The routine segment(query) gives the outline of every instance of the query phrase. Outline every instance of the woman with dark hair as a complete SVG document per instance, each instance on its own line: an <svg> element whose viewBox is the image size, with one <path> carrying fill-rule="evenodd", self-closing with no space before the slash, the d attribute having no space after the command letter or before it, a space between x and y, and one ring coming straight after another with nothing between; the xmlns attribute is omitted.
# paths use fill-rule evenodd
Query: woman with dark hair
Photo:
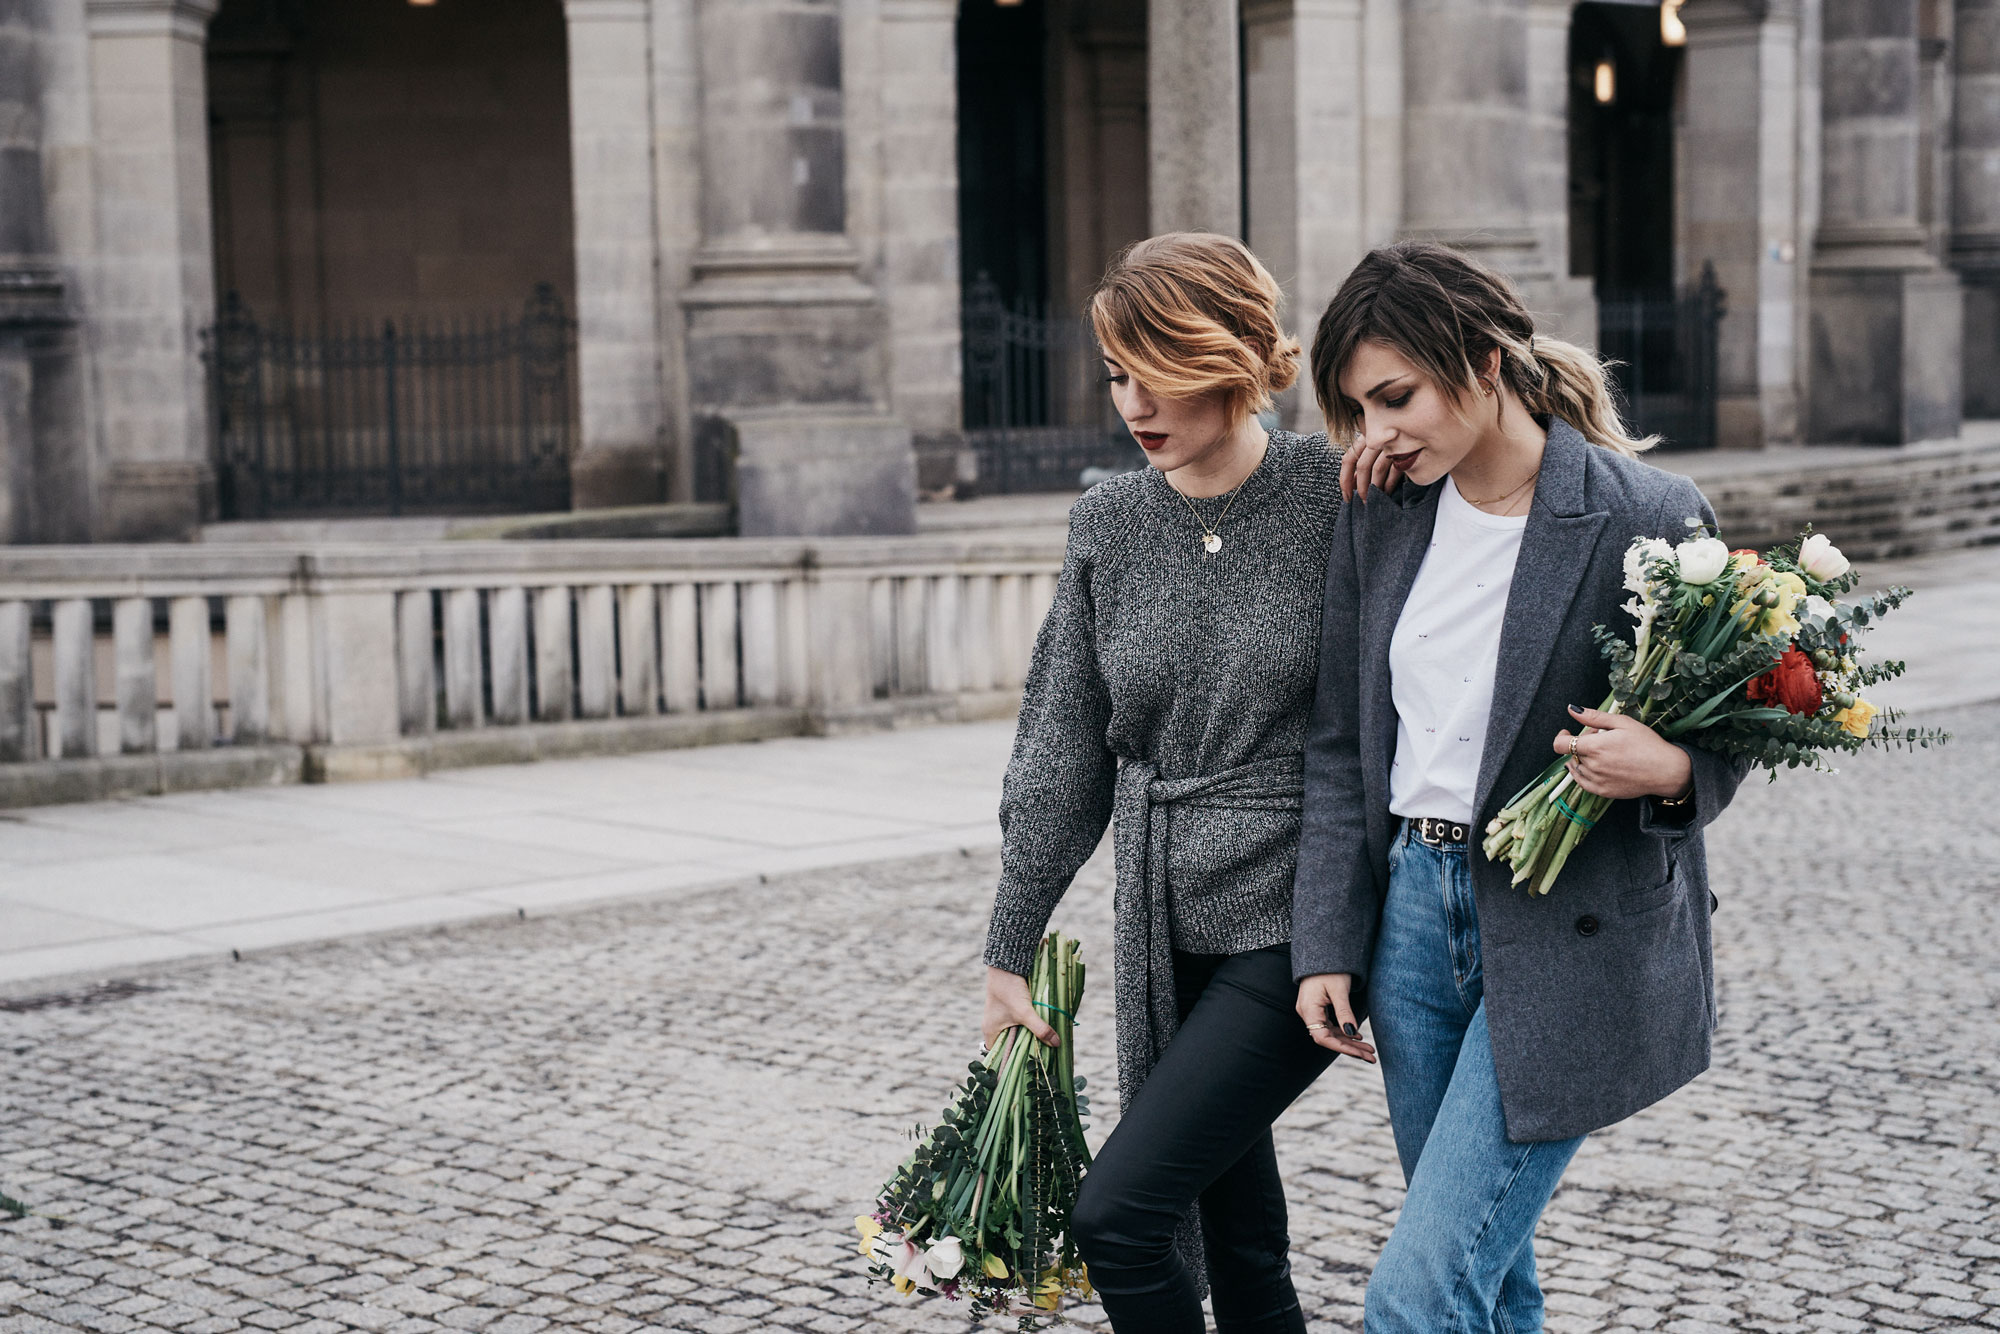
<svg viewBox="0 0 2000 1334"><path fill-rule="evenodd" d="M1255 414L1294 381L1300 348L1279 324L1279 286L1240 242L1209 234L1172 234L1137 243L1114 262L1088 307L1115 407L1153 466L1096 485L1071 510L1069 543L1055 600L1037 639L1004 790L1002 870L987 947L986 1040L1017 1024L1052 1042L1023 980L1053 909L1115 815L1116 1028L1123 1115L1085 1177L1071 1227L1106 1311L1119 1334L1203 1334L1203 1273L1210 1281L1217 1327L1227 1334L1298 1334L1306 1328L1289 1272L1285 1204L1270 1125L1331 1060L1296 1022L1291 964L1291 891L1298 841L1302 742L1315 679L1322 576L1338 501L1338 461L1323 439L1266 430Z"/></svg>
<svg viewBox="0 0 2000 1334"><path fill-rule="evenodd" d="M1366 1291L1368 1334L1540 1330L1543 1319L1531 1234L1584 1136L1650 1105L1707 1068L1714 1015L1708 893L1702 829L1730 802L1744 769L1717 754L1671 743L1640 722L1579 707L1607 694L1608 672L1591 628L1626 625L1623 557L1634 536L1685 537L1689 520L1714 521L1694 483L1638 461L1647 445L1622 429L1599 361L1585 350L1539 334L1507 281L1442 245L1409 243L1371 252L1346 280L1321 319L1313 351L1313 383L1336 440L1352 444L1343 479L1386 469L1405 483L1394 497L1344 507L1329 555L1316 704L1306 740L1303 830L1295 888L1292 958L1300 1020L1325 1050L1360 1055L1358 1023L1370 1019L1409 1195ZM1543 769L1553 746L1585 790L1618 799L1543 899L1512 886L1508 868L1472 851L1505 800Z"/></svg>

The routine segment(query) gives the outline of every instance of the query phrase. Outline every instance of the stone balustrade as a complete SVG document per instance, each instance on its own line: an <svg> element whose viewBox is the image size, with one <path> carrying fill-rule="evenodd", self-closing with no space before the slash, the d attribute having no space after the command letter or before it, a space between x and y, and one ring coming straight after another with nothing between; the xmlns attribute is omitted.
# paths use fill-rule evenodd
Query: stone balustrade
<svg viewBox="0 0 2000 1334"><path fill-rule="evenodd" d="M0 550L0 806L230 784L407 775L438 767L1000 715L1013 709L1062 559L1058 536L873 539L565 542L447 542L406 546L13 548Z"/></svg>

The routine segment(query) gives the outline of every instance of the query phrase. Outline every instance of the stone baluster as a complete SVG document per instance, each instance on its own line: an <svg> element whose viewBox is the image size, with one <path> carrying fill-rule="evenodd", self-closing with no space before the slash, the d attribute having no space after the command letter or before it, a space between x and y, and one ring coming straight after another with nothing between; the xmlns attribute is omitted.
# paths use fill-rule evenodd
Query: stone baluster
<svg viewBox="0 0 2000 1334"><path fill-rule="evenodd" d="M265 598L257 595L230 596L225 603L226 673L233 745L258 745L269 739L271 728L268 616Z"/></svg>
<svg viewBox="0 0 2000 1334"><path fill-rule="evenodd" d="M1037 637L1055 598L1058 580L1058 576L1051 573L1033 575L1029 581L1027 634L1031 645Z"/></svg>
<svg viewBox="0 0 2000 1334"><path fill-rule="evenodd" d="M961 665L963 690L990 690L995 677L994 628L994 579L989 574L967 576L964 582L965 599L961 624L963 643Z"/></svg>
<svg viewBox="0 0 2000 1334"><path fill-rule="evenodd" d="M611 717L615 707L616 686L614 589L608 585L593 585L580 590L578 606L578 712L582 718L599 719Z"/></svg>
<svg viewBox="0 0 2000 1334"><path fill-rule="evenodd" d="M323 739L334 745L378 745L394 741L401 735L400 690L397 674L384 668L398 656L397 594L387 591L322 593L316 596L317 608L311 619L320 656L315 681L322 694Z"/></svg>
<svg viewBox="0 0 2000 1334"><path fill-rule="evenodd" d="M870 667L872 693L879 698L893 693L895 677L895 645L896 641L894 580L890 578L870 579L869 588Z"/></svg>
<svg viewBox="0 0 2000 1334"><path fill-rule="evenodd" d="M710 710L737 708L739 690L736 589L733 583L706 583L700 587L701 649L701 673L703 708Z"/></svg>
<svg viewBox="0 0 2000 1334"><path fill-rule="evenodd" d="M651 716L658 711L659 681L658 666L657 593L654 585L647 583L620 588L619 642L620 648L619 686L621 711L626 716Z"/></svg>
<svg viewBox="0 0 2000 1334"><path fill-rule="evenodd" d="M154 639L154 607L149 597L119 599L113 606L115 693L120 752L130 754L153 752L157 744L157 676Z"/></svg>
<svg viewBox="0 0 2000 1334"><path fill-rule="evenodd" d="M452 728L476 728L483 722L482 677L480 631L480 591L476 589L451 589L444 594L444 664L446 725Z"/></svg>
<svg viewBox="0 0 2000 1334"><path fill-rule="evenodd" d="M570 590L565 586L538 588L533 596L535 655L535 719L542 722L566 721L574 716L574 680L572 662L572 615Z"/></svg>
<svg viewBox="0 0 2000 1334"><path fill-rule="evenodd" d="M909 576L897 580L896 599L895 691L902 694L922 693L926 688L926 601L930 582L923 577Z"/></svg>
<svg viewBox="0 0 2000 1334"><path fill-rule="evenodd" d="M400 728L403 735L420 735L432 732L437 724L434 611L433 594L428 588L402 592L397 599L398 709Z"/></svg>
<svg viewBox="0 0 2000 1334"><path fill-rule="evenodd" d="M177 749L198 751L213 746L216 739L216 718L213 695L212 664L213 647L209 603L205 596L174 597L169 604L169 645Z"/></svg>
<svg viewBox="0 0 2000 1334"><path fill-rule="evenodd" d="M297 743L324 739L327 701L323 676L324 660L315 652L313 598L303 593L287 593L281 598L279 612L280 637L282 645L282 690L286 735Z"/></svg>
<svg viewBox="0 0 2000 1334"><path fill-rule="evenodd" d="M492 720L496 725L517 725L527 722L529 714L528 610L526 589L519 587L494 589L489 598L489 642Z"/></svg>
<svg viewBox="0 0 2000 1334"><path fill-rule="evenodd" d="M0 601L0 762L19 762L36 758L30 605L24 601Z"/></svg>
<svg viewBox="0 0 2000 1334"><path fill-rule="evenodd" d="M926 621L925 656L928 667L927 678L928 690L934 693L957 693L963 686L960 619L962 579L954 573L935 577L929 581L929 614Z"/></svg>
<svg viewBox="0 0 2000 1334"><path fill-rule="evenodd" d="M677 582L662 588L662 651L663 693L668 711L675 713L695 712L701 705L701 690L697 598L696 585Z"/></svg>
<svg viewBox="0 0 2000 1334"><path fill-rule="evenodd" d="M757 580L742 585L741 625L743 688L746 703L753 707L769 707L778 704L782 695L780 667L780 631L777 586L770 580Z"/></svg>
<svg viewBox="0 0 2000 1334"><path fill-rule="evenodd" d="M57 749L62 759L84 757L96 754L95 679L92 605L88 599L70 599L55 603L52 610L55 683L55 714Z"/></svg>
<svg viewBox="0 0 2000 1334"><path fill-rule="evenodd" d="M1025 669L1026 654L1022 628L1025 609L1025 580L1021 575L997 576L995 583L995 684L1006 689L1021 684Z"/></svg>
<svg viewBox="0 0 2000 1334"><path fill-rule="evenodd" d="M804 707L810 702L812 686L810 649L810 606L811 586L804 578L787 580L780 586L780 648L782 701L789 706Z"/></svg>

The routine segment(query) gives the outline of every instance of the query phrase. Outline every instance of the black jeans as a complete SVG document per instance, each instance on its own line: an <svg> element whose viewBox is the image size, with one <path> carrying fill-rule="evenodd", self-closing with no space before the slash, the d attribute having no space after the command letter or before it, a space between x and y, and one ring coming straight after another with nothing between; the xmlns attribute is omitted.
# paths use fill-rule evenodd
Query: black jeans
<svg viewBox="0 0 2000 1334"><path fill-rule="evenodd" d="M1306 1327L1290 1277L1286 1207L1271 1134L1271 1124L1334 1058L1312 1042L1297 1014L1288 945L1234 955L1175 955L1175 980L1181 1028L1086 1174L1071 1226L1093 1283L1117 1334L1206 1334L1197 1290L1174 1245L1175 1231L1190 1202L1200 1199L1214 1313L1220 1334L1302 1334Z"/></svg>

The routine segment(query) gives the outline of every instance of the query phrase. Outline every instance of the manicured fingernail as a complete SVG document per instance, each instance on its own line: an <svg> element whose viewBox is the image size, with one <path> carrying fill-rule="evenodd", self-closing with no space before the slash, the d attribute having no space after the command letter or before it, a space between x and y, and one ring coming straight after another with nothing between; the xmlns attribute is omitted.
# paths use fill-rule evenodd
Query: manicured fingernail
<svg viewBox="0 0 2000 1334"><path fill-rule="evenodd" d="M1343 1024L1343 1031L1347 1036L1352 1037L1358 1036L1358 1027L1352 1022Z"/></svg>
<svg viewBox="0 0 2000 1334"><path fill-rule="evenodd" d="M1583 711L1578 705L1571 704L1566 707L1573 714L1580 715Z"/></svg>

